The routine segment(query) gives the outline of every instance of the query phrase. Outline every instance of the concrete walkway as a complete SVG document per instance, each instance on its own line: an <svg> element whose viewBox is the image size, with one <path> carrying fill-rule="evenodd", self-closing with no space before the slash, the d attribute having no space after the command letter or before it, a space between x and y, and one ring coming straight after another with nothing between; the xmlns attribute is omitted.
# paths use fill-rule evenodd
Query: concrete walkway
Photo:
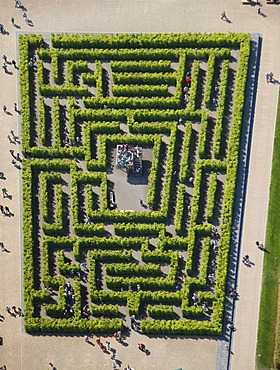
<svg viewBox="0 0 280 370"><path fill-rule="evenodd" d="M116 0L112 1L60 0L53 1L31 0L24 2L29 18L35 23L33 28L26 26L20 10L16 9L12 0L1 0L0 21L10 33L8 36L0 36L0 54L6 54L10 60L16 57L16 28L10 24L11 17L15 17L15 23L21 27L20 31L54 32L229 32L263 33L263 43L251 156L241 249L241 255L248 254L255 264L251 269L241 265L239 271L239 286L240 299L237 303L235 321L237 329L234 335L233 340L231 368L235 370L253 370L254 366L263 254L255 246L255 240L264 240L266 224L275 120L279 86L265 83L265 74L272 70L275 77L280 80L279 26L280 6L264 6L262 10L268 17L257 15L257 8L242 5L239 0L214 0L210 3L203 0L164 0L150 1ZM11 129L18 133L17 115L13 110L12 104L18 100L16 78L16 71L10 66L13 75L6 74L0 69L0 84L1 88L0 107L1 170L5 173L7 179L1 181L1 187L6 187L13 196L12 200L1 200L1 204L9 206L15 217L0 217L0 239L11 253L1 253L0 313L6 304L20 306L22 302L21 283L21 265L20 190L19 171L12 166L9 149L19 150L17 146L8 142L7 137ZM111 369L111 360L95 346L89 346L80 337L34 337L24 333L21 319L10 317L5 314L5 320L0 325L0 334L5 340L0 349L0 367L4 362L9 370L36 370L47 369L49 361L54 362L58 370L90 369ZM140 338L136 335L131 340L131 350L118 345L117 352L123 364L122 369L128 363L136 369L172 369L178 367L185 369L216 369L217 341L212 340L174 339L168 346L164 338L144 341L153 354L145 358L135 347ZM220 20L220 14L224 9L232 24ZM13 114L9 116L1 111L4 103Z"/></svg>

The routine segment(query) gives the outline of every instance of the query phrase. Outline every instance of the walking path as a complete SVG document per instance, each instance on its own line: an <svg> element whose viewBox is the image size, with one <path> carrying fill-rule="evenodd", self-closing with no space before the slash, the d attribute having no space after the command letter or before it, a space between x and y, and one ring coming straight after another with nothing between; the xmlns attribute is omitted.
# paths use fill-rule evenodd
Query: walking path
<svg viewBox="0 0 280 370"><path fill-rule="evenodd" d="M241 264L239 269L238 288L240 299L236 305L235 324L237 329L233 337L231 370L253 370L254 366L263 254L255 246L255 240L265 240L265 235L275 120L279 85L266 84L265 77L266 72L273 71L275 78L280 79L279 27L280 7L265 4L262 10L268 17L257 15L257 7L243 6L240 1L215 0L205 6L205 0L174 1L170 0L143 1L121 0L108 1L102 0L91 2L87 0L63 0L47 2L42 0L31 0L24 2L28 16L34 22L34 27L28 27L25 23L20 10L15 8L12 0L1 0L1 8L0 21L11 34L4 36L0 35L0 54L6 54L10 60L16 57L16 28L10 24L11 17L15 17L15 23L21 27L20 31L53 32L226 32L258 32L263 34L263 40L255 119L253 133L245 210L240 255L248 254L255 265L250 269ZM0 71L0 84L1 88L0 105L1 170L5 173L7 180L0 180L1 187L6 187L13 196L12 200L1 200L1 204L9 206L15 217L0 217L0 241L3 241L10 253L1 253L0 313L2 314L6 304L20 306L22 302L21 289L20 186L20 172L11 163L10 149L18 150L18 146L9 143L6 138L11 129L18 133L17 115L13 110L13 103L18 101L16 77L16 72L11 65L7 65L13 76ZM22 319L10 317L5 314L6 318L0 325L0 335L5 339L0 349L0 360L7 365L7 370L30 370L47 369L49 361L55 364L58 370L75 370L78 363L80 369L111 369L111 360L96 347L86 344L82 337L40 337L24 334ZM139 370L154 369L171 369L178 367L185 369L216 369L217 340L175 339L167 343L164 338L152 339L144 339L152 354L147 357L137 350L136 345L142 338L137 334L130 339L130 350L116 343L119 358ZM223 9L232 23L228 23L219 19ZM4 103L13 114L9 116L1 111Z"/></svg>

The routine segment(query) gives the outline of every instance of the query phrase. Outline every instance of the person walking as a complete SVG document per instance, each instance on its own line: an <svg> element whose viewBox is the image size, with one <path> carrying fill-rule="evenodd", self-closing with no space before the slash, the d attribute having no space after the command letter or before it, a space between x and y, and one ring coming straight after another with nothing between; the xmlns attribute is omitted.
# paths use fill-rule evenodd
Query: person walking
<svg viewBox="0 0 280 370"><path fill-rule="evenodd" d="M21 8L22 5L20 0L15 0L15 8Z"/></svg>
<svg viewBox="0 0 280 370"><path fill-rule="evenodd" d="M143 352L145 352L146 347L145 346L143 343L138 343L138 349L142 351Z"/></svg>
<svg viewBox="0 0 280 370"><path fill-rule="evenodd" d="M228 21L228 19L224 10L221 14L221 20L225 20Z"/></svg>
<svg viewBox="0 0 280 370"><path fill-rule="evenodd" d="M7 108L4 104L3 106L3 112L6 113L7 113Z"/></svg>
<svg viewBox="0 0 280 370"><path fill-rule="evenodd" d="M8 192L6 188L2 188L2 194L3 198L6 198L8 196Z"/></svg>
<svg viewBox="0 0 280 370"><path fill-rule="evenodd" d="M9 305L6 305L5 307L5 311L9 313L10 315L11 313L11 309Z"/></svg>
<svg viewBox="0 0 280 370"><path fill-rule="evenodd" d="M256 241L256 247L257 245L258 249L263 250L264 248L264 246L262 242L258 241Z"/></svg>

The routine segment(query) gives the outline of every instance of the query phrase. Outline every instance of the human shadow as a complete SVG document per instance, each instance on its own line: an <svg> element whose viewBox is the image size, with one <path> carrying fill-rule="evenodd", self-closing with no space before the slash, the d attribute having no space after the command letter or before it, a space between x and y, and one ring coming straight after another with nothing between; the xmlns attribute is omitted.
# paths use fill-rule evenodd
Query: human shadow
<svg viewBox="0 0 280 370"><path fill-rule="evenodd" d="M274 84L278 84L279 86L280 82L280 81L275 79L272 79L270 82Z"/></svg>
<svg viewBox="0 0 280 370"><path fill-rule="evenodd" d="M8 217L14 217L14 213L13 213L10 211L6 211L5 216Z"/></svg>
<svg viewBox="0 0 280 370"><path fill-rule="evenodd" d="M225 22L230 24L233 23L230 19L226 18L222 18L223 22L224 20Z"/></svg>
<svg viewBox="0 0 280 370"><path fill-rule="evenodd" d="M17 29L21 29L21 26L15 23L13 23L13 26Z"/></svg>
<svg viewBox="0 0 280 370"><path fill-rule="evenodd" d="M6 111L5 113L10 116L14 116L13 115L10 111Z"/></svg>

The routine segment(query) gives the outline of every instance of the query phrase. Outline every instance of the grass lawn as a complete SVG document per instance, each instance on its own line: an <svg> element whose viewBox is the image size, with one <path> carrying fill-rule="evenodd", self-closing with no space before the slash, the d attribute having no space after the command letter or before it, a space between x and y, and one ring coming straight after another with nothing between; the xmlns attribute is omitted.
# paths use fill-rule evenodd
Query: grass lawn
<svg viewBox="0 0 280 370"><path fill-rule="evenodd" d="M261 298L257 348L257 369L269 369L273 368L273 361L276 333L276 322L277 300L279 304L277 296L278 285L280 280L280 199L279 195L280 187L280 101L279 99L275 136L271 183L270 190L270 197L266 238L265 244L267 251L265 254L263 271L262 292Z"/></svg>

